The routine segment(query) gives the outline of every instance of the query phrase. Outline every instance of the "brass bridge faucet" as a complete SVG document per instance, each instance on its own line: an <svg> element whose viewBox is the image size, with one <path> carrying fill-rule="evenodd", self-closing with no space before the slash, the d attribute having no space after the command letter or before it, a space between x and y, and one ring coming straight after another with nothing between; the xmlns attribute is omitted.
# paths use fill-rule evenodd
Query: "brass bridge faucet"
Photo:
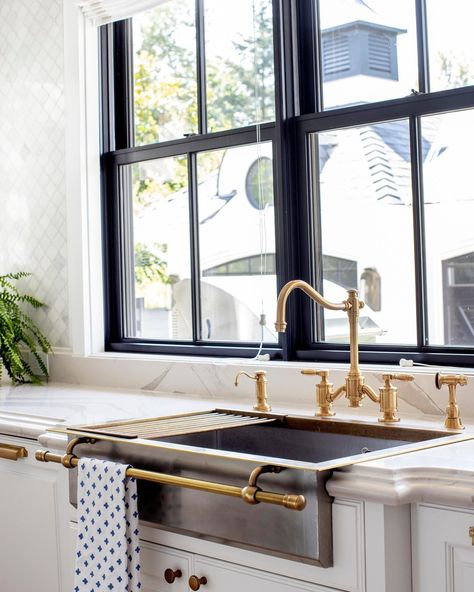
<svg viewBox="0 0 474 592"><path fill-rule="evenodd" d="M276 328L277 332L286 332L286 304L289 294L296 289L300 289L314 301L323 307L332 310L339 310L347 312L349 323L350 357L350 368L345 380L345 384L333 391L333 386L328 380L329 371L302 370L302 374L315 374L321 376L322 380L317 386L317 398L319 406L318 416L323 417L333 416L332 403L343 395L348 399L350 407L361 407L364 396L368 396L372 401L380 404L382 415L379 421L386 423L392 423L400 420L396 414L397 409L396 388L392 386L390 381L394 379L403 380L413 380L413 376L409 375L383 374L385 384L378 395L370 386L365 384L365 379L360 371L358 347L358 332L359 312L365 303L359 299L357 289L348 290L348 298L341 303L333 303L327 300L309 284L301 280L292 280L283 286L278 296Z"/></svg>

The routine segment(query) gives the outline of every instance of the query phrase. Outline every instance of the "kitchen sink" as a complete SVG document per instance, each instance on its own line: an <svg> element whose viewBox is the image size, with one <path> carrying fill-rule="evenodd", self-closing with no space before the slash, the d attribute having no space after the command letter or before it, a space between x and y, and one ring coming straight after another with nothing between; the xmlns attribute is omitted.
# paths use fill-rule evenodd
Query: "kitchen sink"
<svg viewBox="0 0 474 592"><path fill-rule="evenodd" d="M282 415L274 415L273 421L240 427L226 428L209 431L198 431L185 434L154 438L155 440L199 449L202 454L218 451L264 457L268 460L273 460L282 465L301 463L317 464L319 470L352 464L381 456L373 453L383 452L382 456L406 452L406 447L396 451L390 449L411 444L418 444L414 448L419 449L422 442L435 440L450 435L444 430L428 430L386 425L348 422L343 420L332 420ZM228 410L216 410L225 413L234 413ZM359 456L370 453L370 457Z"/></svg>
<svg viewBox="0 0 474 592"><path fill-rule="evenodd" d="M258 480L258 487L266 491L285 494L298 494L305 497L306 504L303 511L290 511L283 507L264 503L249 505L236 498L167 484L138 480L140 520L163 529L264 553L326 567L332 565L332 501L324 485L334 469L369 460L444 444L460 437L441 430L428 430L390 425L291 415L216 409L205 412L68 428L69 439L79 436L94 438L94 443L79 443L74 450L76 455L113 459L143 469L171 475L226 484L243 488L248 482L250 474L258 467L274 467L273 472L263 472ZM76 469L70 471L70 500L76 503L77 473Z"/></svg>

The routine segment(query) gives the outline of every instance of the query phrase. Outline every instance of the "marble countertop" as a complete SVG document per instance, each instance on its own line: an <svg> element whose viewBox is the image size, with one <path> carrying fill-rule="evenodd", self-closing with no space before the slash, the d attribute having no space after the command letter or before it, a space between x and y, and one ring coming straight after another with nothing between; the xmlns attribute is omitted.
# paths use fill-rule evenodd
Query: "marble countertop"
<svg viewBox="0 0 474 592"><path fill-rule="evenodd" d="M187 394L72 385L64 383L52 383L39 387L28 385L13 387L4 385L0 387L0 434L39 440L41 445L59 449L64 446L64 437L48 433L47 429L56 426L77 425L123 419L169 415L182 412L197 411L220 407L238 409L250 409L253 401L246 396L236 399ZM474 439L407 454L372 461L336 470L328 483L328 492L335 497L380 502L392 505L420 501L468 507L474 507ZM314 406L295 403L291 404L280 402L272 407L275 412L302 415L314 415ZM377 421L376 410L372 408L338 411L338 417L361 421ZM440 416L425 416L422 421L418 418L403 418L403 425L440 428ZM474 434L474 424L469 423L463 435Z"/></svg>

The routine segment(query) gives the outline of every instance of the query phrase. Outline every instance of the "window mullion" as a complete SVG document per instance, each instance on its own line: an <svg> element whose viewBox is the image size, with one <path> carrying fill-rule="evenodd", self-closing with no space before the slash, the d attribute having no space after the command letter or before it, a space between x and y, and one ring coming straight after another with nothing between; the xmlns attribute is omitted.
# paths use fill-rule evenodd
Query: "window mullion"
<svg viewBox="0 0 474 592"><path fill-rule="evenodd" d="M412 172L413 216L414 244L415 270L416 302L417 328L417 341L418 347L425 347L428 343L427 300L425 228L423 194L422 157L422 139L420 118L413 115L410 119L410 144Z"/></svg>
<svg viewBox="0 0 474 592"><path fill-rule="evenodd" d="M425 0L416 0L416 17L417 39L418 63L418 74L419 92L426 93L430 91L429 78L429 67L428 56L427 33L426 10Z"/></svg>
<svg viewBox="0 0 474 592"><path fill-rule="evenodd" d="M207 133L207 102L206 79L205 46L204 0L196 0L196 48L197 70L198 116L198 133L203 134Z"/></svg>
<svg viewBox="0 0 474 592"><path fill-rule="evenodd" d="M115 128L115 148L119 149L132 147L134 144L134 115L133 108L134 102L133 98L134 94L133 83L133 57L132 24L131 19L117 22L113 24L114 41L114 53L113 57L114 75L114 106Z"/></svg>
<svg viewBox="0 0 474 592"><path fill-rule="evenodd" d="M188 157L188 176L189 198L190 235L191 287L192 324L193 342L201 341L202 337L200 275L199 235L198 193L197 153L190 153Z"/></svg>

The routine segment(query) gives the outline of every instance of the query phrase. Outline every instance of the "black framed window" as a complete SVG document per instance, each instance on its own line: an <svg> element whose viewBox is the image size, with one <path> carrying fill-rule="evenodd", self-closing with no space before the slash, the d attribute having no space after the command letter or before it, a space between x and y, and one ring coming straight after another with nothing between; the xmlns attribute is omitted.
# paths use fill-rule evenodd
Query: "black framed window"
<svg viewBox="0 0 474 592"><path fill-rule="evenodd" d="M277 289L290 279L301 278L312 284L330 300L341 301L349 288L357 288L367 303L361 315L361 361L393 363L408 355L419 362L474 365L472 322L474 294L457 278L474 276L473 185L470 179L470 131L474 126L474 61L468 28L469 2L461 0L446 14L431 1L413 0L391 3L376 0L250 0L238 3L213 0L166 1L151 12L105 27L101 30L104 134L103 165L107 284L107 348L126 351L253 356L261 346L275 358L346 361L349 333L345 316L316 308L303 295L293 293L288 302L288 333L281 339L273 329Z"/></svg>

